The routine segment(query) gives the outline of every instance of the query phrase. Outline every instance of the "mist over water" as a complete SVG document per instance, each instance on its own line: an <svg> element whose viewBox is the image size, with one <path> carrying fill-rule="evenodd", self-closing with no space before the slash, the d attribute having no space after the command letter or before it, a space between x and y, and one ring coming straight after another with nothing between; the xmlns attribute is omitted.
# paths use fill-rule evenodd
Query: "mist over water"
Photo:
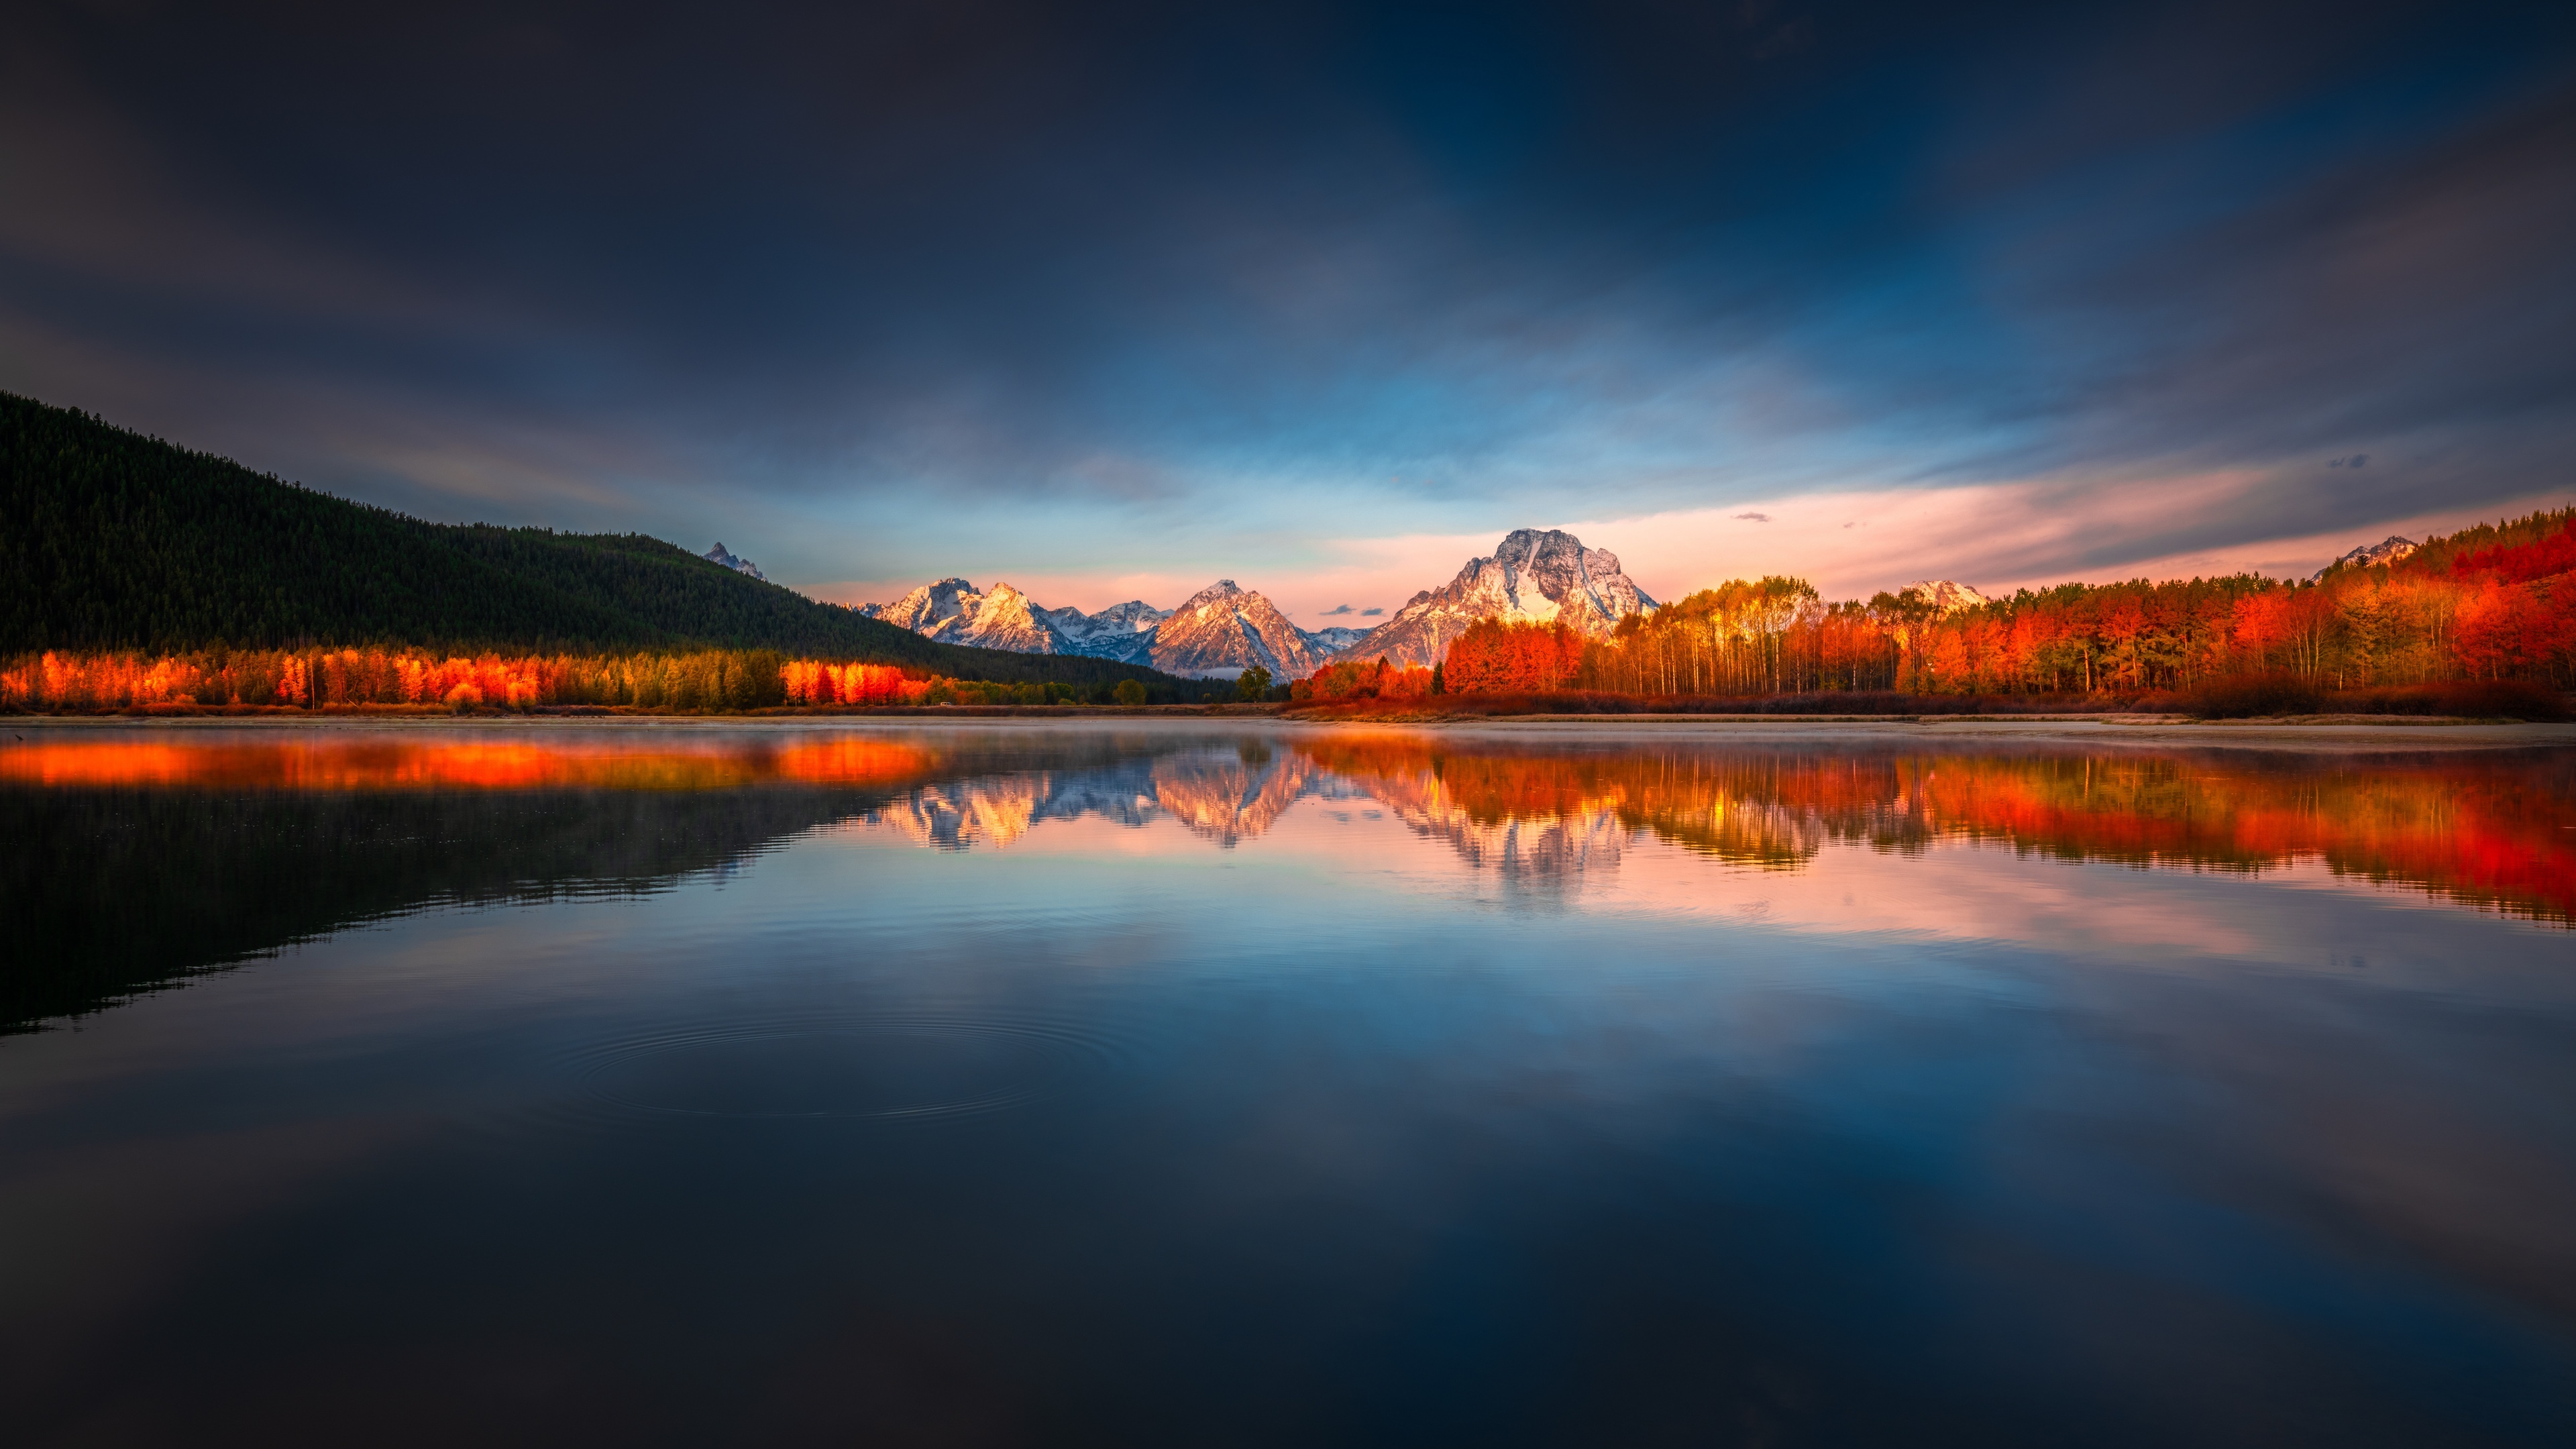
<svg viewBox="0 0 2576 1449"><path fill-rule="evenodd" d="M0 747L0 861L13 923L0 1035L0 1375L19 1442L1740 1443L2561 1443L2576 1421L2576 750L2318 756L1807 739L1320 731L1202 724L1155 728L41 730Z"/></svg>

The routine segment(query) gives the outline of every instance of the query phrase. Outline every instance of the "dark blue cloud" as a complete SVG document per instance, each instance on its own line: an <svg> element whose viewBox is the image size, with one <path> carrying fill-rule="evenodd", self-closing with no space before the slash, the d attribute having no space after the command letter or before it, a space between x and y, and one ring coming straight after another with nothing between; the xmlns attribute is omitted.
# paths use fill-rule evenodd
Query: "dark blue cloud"
<svg viewBox="0 0 2576 1449"><path fill-rule="evenodd" d="M1927 485L2123 468L2284 465L2280 484L2117 549L2188 546L2526 494L2559 478L2576 390L2576 84L2567 11L2523 5L1877 6L1782 4L1437 7L892 5L685 12L624 7L25 7L0 62L0 386L84 406L341 491L430 513L736 536L786 578L894 577L959 568L1297 566L1307 542L1340 533L1446 533L1745 500L1850 483ZM2368 454L2367 470L2286 465Z"/></svg>

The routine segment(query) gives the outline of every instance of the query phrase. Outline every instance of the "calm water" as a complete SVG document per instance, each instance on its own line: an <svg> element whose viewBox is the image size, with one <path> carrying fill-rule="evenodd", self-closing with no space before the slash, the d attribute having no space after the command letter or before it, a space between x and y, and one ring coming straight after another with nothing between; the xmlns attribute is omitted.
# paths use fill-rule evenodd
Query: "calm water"
<svg viewBox="0 0 2576 1449"><path fill-rule="evenodd" d="M927 730L19 731L0 747L0 860L9 924L0 1035L0 1393L13 1443L1820 1443L2567 1444L2576 1423L2576 751L2353 757L1759 741L992 727Z"/></svg>

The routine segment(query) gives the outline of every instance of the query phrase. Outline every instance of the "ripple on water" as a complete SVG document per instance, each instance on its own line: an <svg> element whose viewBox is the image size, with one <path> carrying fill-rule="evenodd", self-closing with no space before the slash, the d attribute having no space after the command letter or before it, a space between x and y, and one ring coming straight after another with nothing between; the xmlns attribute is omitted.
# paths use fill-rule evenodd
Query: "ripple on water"
<svg viewBox="0 0 2576 1449"><path fill-rule="evenodd" d="M846 1120L926 1124L1007 1112L1072 1090L1124 1056L1110 1038L1068 1023L945 1015L874 1015L853 1018L704 1023L600 1041L557 1059L549 1076L571 1092L545 1092L510 1115L569 1127L579 1122Z"/></svg>

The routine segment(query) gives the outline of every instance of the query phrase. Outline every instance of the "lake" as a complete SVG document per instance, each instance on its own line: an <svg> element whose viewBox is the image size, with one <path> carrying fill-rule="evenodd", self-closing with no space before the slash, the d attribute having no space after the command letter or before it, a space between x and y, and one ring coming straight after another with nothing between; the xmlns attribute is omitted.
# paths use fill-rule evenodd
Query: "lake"
<svg viewBox="0 0 2576 1449"><path fill-rule="evenodd" d="M9 951L0 997L0 1374L14 1443L2568 1444L2576 1419L2576 748L2338 753L1791 731L1332 730L1222 721L915 727L908 721L824 726L14 727L0 754Z"/></svg>

